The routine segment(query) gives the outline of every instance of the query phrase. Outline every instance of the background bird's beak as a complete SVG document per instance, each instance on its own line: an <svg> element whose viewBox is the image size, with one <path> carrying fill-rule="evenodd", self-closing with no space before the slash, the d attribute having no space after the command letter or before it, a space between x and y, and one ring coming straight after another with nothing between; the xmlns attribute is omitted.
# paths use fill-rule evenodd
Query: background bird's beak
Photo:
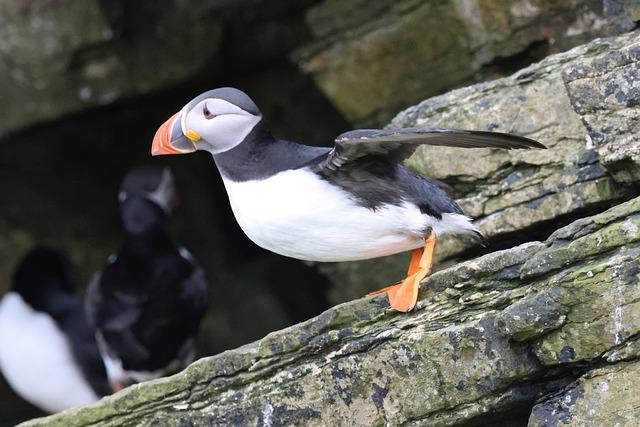
<svg viewBox="0 0 640 427"><path fill-rule="evenodd" d="M181 116L183 113L182 111L175 114L164 123L160 127L155 134L152 145L151 152L152 156L170 154L182 154L196 151L195 144L183 134L181 126Z"/></svg>

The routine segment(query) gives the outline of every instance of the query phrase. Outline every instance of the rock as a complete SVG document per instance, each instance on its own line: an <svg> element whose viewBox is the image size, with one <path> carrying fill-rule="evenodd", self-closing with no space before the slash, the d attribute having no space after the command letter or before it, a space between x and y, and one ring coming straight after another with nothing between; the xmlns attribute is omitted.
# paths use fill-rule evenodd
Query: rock
<svg viewBox="0 0 640 427"><path fill-rule="evenodd" d="M592 370L560 392L549 397L534 406L528 426L533 427L562 426L637 426L640 418L640 397L637 392L637 379L640 375L640 362L629 362Z"/></svg>
<svg viewBox="0 0 640 427"><path fill-rule="evenodd" d="M20 128L94 106L108 104L120 99L147 93L181 81L199 71L217 50L221 39L221 25L215 20L195 19L218 2L212 0L198 7L176 3L160 8L150 5L127 5L123 2L91 0L79 2L65 0L53 2L43 0L29 1L10 0L0 4L0 55L11 60L0 61L0 98L12 107L0 112L0 133ZM125 26L134 23L130 28Z"/></svg>
<svg viewBox="0 0 640 427"><path fill-rule="evenodd" d="M196 3L170 0L161 3L131 2L124 0L51 1L45 0L7 0L0 5L0 98L11 107L0 110L0 136L10 131L19 130L66 115L165 90L179 84L192 83L201 75L216 76L223 81L236 81L239 69L243 74L248 69L261 69L261 62L278 61L304 40L305 26L302 19L296 19L313 0L300 1L295 3L272 1L268 4L251 0L231 2L224 0L204 0Z"/></svg>
<svg viewBox="0 0 640 427"><path fill-rule="evenodd" d="M456 90L427 100L398 114L390 123L389 127L443 127L510 132L533 138L548 146L548 150L509 151L436 147L421 147L405 164L422 174L444 181L452 187L452 193L467 214L471 216L490 242L489 249L526 241L533 237L546 238L554 229L587 211L600 210L639 191L627 183L636 179L640 166L638 105L640 94L640 31L617 37L597 40L564 53L553 55L509 77ZM347 300L389 283L370 271L369 264L345 264L323 267L338 287L356 277L355 285L341 291L336 302ZM456 262L473 254L472 242L461 239L442 238L435 251L439 261ZM396 280L403 276L406 261L404 256L379 261L377 268L395 274Z"/></svg>
<svg viewBox="0 0 640 427"><path fill-rule="evenodd" d="M595 145L604 166L619 182L631 182L640 180L640 146L637 142L637 136L640 131L640 113L638 109L640 102L640 43L636 42L610 54L584 58L578 58L572 67L563 71L563 80L573 107L588 131L588 139Z"/></svg>
<svg viewBox="0 0 640 427"><path fill-rule="evenodd" d="M561 423L611 419L619 408L625 420L640 416L637 394L631 386L637 377L639 347L634 343L640 330L640 275L640 196L594 216L582 219L558 230L544 242L533 242L468 261L434 274L423 282L417 309L407 314L391 311L384 296L358 300L335 307L306 322L270 334L255 343L208 358L201 359L177 375L132 387L87 407L70 410L59 415L28 422L24 426L207 425L283 425L299 423L310 425L421 425L444 426L463 423L493 425L497 419L531 413L531 425L544 425L555 407L561 408L553 416Z"/></svg>
<svg viewBox="0 0 640 427"><path fill-rule="evenodd" d="M308 10L307 22L315 39L293 55L304 71L312 75L318 86L355 126L375 126L386 122L399 110L423 99L464 84L506 74L545 56L586 42L598 36L614 35L632 29L640 17L640 9L633 0L609 0L603 1L575 0L546 1L506 0L487 2L471 1L377 0L373 2L360 0L326 0Z"/></svg>

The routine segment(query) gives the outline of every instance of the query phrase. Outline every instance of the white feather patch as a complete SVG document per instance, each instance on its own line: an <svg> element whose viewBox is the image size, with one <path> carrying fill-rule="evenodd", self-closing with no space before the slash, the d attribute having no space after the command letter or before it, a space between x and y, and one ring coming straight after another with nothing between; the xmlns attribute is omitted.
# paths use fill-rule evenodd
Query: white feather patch
<svg viewBox="0 0 640 427"><path fill-rule="evenodd" d="M320 178L308 169L296 169L281 172L264 180L236 182L223 178L233 212L240 226L250 239L261 247L286 256L304 260L330 262L359 260L389 255L418 248L423 245L423 234L427 227L432 227L436 235L473 232L475 228L466 216L455 214L444 214L441 220L423 214L415 204L405 202L400 205L385 205L375 210L361 206L345 191Z"/></svg>
<svg viewBox="0 0 640 427"><path fill-rule="evenodd" d="M153 371L137 371L124 369L122 360L116 356L113 356L111 351L103 336L100 332L96 332L96 338L107 373L108 379L112 386L126 384L132 381L138 383L148 381L175 373L195 360L195 341L192 339L188 339L179 351L177 357L171 361L168 365L163 368Z"/></svg>
<svg viewBox="0 0 640 427"><path fill-rule="evenodd" d="M73 355L69 344L65 336L55 323L47 314L36 311L23 301L18 293L8 292L0 303L0 369L12 388L26 400L48 412L53 413L77 406L88 404L99 398L85 379Z"/></svg>

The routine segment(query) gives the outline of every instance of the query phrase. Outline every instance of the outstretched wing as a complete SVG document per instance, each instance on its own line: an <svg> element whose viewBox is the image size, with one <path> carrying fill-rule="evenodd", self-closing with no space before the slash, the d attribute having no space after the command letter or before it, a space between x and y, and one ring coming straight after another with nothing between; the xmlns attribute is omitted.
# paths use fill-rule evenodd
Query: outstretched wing
<svg viewBox="0 0 640 427"><path fill-rule="evenodd" d="M419 145L445 146L467 148L529 149L533 148L546 149L544 145L531 139L507 133L439 128L403 128L386 130L376 129L362 129L350 131L339 135L335 140L335 147L327 156L325 160L319 165L321 169L336 170L345 164L366 156L381 156L392 162L399 162L409 157Z"/></svg>

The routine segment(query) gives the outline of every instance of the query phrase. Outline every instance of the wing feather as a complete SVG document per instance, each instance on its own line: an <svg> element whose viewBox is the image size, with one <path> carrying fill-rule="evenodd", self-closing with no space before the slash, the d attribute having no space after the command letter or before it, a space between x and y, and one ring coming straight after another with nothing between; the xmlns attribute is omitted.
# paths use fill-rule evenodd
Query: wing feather
<svg viewBox="0 0 640 427"><path fill-rule="evenodd" d="M330 170L336 170L345 164L366 156L382 156L393 162L400 162L410 156L418 146L423 145L469 148L529 149L533 148L546 149L544 145L534 140L516 135L497 132L464 130L443 128L403 128L399 129L360 129L347 132L340 135L335 139L335 147L329 154L321 166Z"/></svg>

